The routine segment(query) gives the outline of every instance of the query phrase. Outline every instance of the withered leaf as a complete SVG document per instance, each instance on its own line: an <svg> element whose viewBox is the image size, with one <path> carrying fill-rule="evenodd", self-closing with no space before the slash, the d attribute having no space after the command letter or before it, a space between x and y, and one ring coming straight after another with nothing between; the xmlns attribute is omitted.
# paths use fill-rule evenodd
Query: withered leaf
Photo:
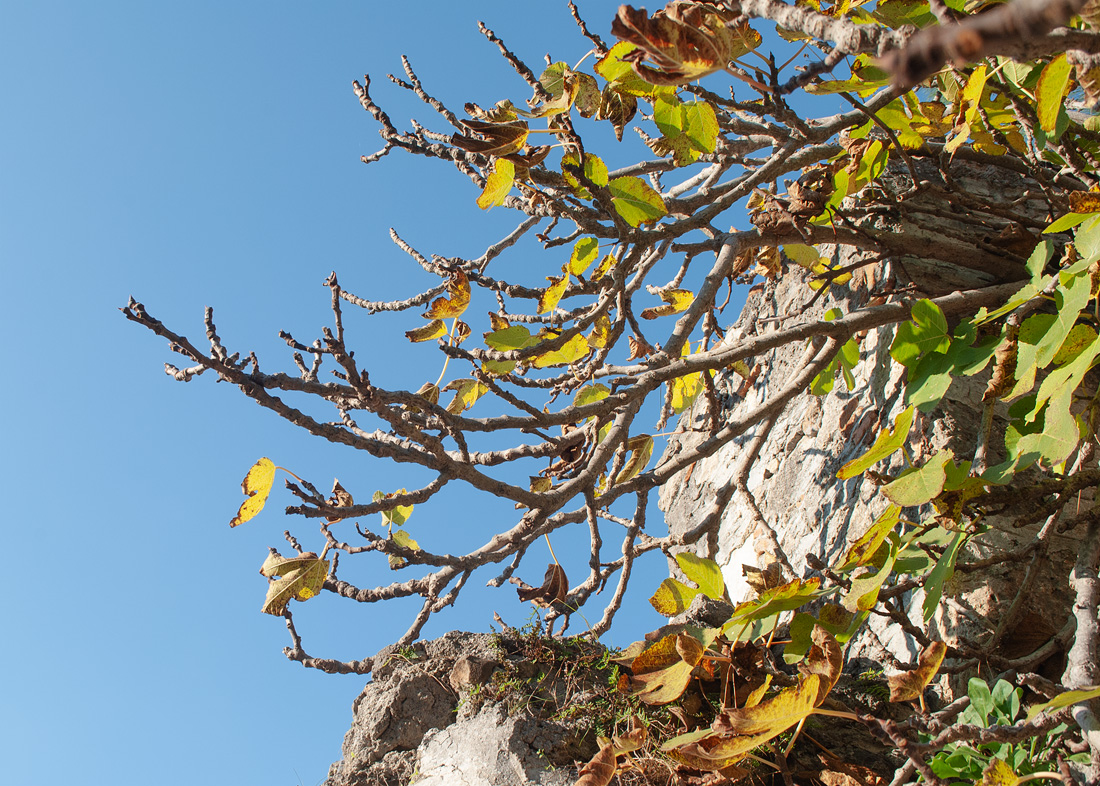
<svg viewBox="0 0 1100 786"><path fill-rule="evenodd" d="M285 558L273 549L261 567L260 573L269 579L268 591L262 609L263 614L282 615L290 599L305 601L319 594L329 570L329 561L318 557L311 551L292 558Z"/></svg>
<svg viewBox="0 0 1100 786"><path fill-rule="evenodd" d="M918 699L922 696L924 690L938 671L944 659L946 652L946 643L935 641L924 648L920 654L917 668L912 671L887 676L890 692L890 701L894 702Z"/></svg>
<svg viewBox="0 0 1100 786"><path fill-rule="evenodd" d="M530 601L541 607L548 607L566 600L569 589L569 582L564 570L558 563L550 563L547 568L542 585L536 588L525 584L517 579L511 581L520 585L517 591L519 600L524 602Z"/></svg>
<svg viewBox="0 0 1100 786"><path fill-rule="evenodd" d="M615 775L616 769L616 755L611 745L604 745L579 771L580 778L575 782L573 786L608 786Z"/></svg>
<svg viewBox="0 0 1100 786"><path fill-rule="evenodd" d="M249 496L241 505L236 516L230 522L230 527L235 527L250 520L262 510L273 485L276 467L272 461L265 457L257 461L250 469L242 482L242 492Z"/></svg>
<svg viewBox="0 0 1100 786"><path fill-rule="evenodd" d="M334 479L331 495L328 500L329 504L334 507L349 507L355 504L352 495L344 489L337 479ZM342 519L338 517L328 517L327 519L331 524Z"/></svg>
<svg viewBox="0 0 1100 786"><path fill-rule="evenodd" d="M746 581L758 595L768 590L781 586L783 582L782 567L779 562L771 562L762 570L753 566L743 565L742 572Z"/></svg>
<svg viewBox="0 0 1100 786"><path fill-rule="evenodd" d="M479 136L477 137L455 133L451 138L452 144L466 151L491 156L504 156L521 151L525 144L528 133L528 124L523 120L501 123L493 123L476 120L462 121L463 125Z"/></svg>
<svg viewBox="0 0 1100 786"><path fill-rule="evenodd" d="M612 25L613 35L636 46L636 50L625 57L640 77L654 85L677 85L693 81L716 71L725 69L730 61L758 46L761 41L761 36L746 25L734 28L729 25L733 17L729 12L709 4L677 1L668 4L650 18L645 10L622 5ZM650 60L657 68L642 64L645 59Z"/></svg>
<svg viewBox="0 0 1100 786"><path fill-rule="evenodd" d="M470 285L466 275L461 269L450 275L446 284L446 288L449 298L440 297L436 299L424 315L427 319L445 319L459 316L465 311L469 304L471 295Z"/></svg>
<svg viewBox="0 0 1100 786"><path fill-rule="evenodd" d="M820 679L819 692L814 706L821 704L838 680L843 667L843 650L831 633L819 625L815 625L811 634L813 644L804 663L799 664L799 671L805 675L817 675Z"/></svg>
<svg viewBox="0 0 1100 786"><path fill-rule="evenodd" d="M411 342L418 343L423 342L439 338L445 335L447 331L443 319L435 319L426 325L409 331L404 332L406 336Z"/></svg>
<svg viewBox="0 0 1100 786"><path fill-rule="evenodd" d="M624 128L636 114L637 108L637 97L618 91L613 85L607 85L601 93L599 108L595 116L599 120L608 120L612 123L617 140L621 141Z"/></svg>
<svg viewBox="0 0 1100 786"><path fill-rule="evenodd" d="M634 676L629 679L629 685L640 700L648 704L665 704L675 700L684 692L691 678L692 672L701 661L705 650L717 636L717 629L696 630L697 636L689 632L668 634L637 656L629 665Z"/></svg>

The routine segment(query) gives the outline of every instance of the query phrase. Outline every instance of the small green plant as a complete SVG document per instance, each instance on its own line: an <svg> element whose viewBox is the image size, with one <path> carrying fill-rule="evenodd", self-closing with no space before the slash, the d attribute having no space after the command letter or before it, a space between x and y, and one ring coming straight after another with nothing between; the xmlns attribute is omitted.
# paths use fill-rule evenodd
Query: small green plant
<svg viewBox="0 0 1100 786"><path fill-rule="evenodd" d="M1058 768L1048 741L1067 729L1063 723L1046 734L1033 737L1021 743L995 742L977 744L960 742L948 744L928 762L932 770L938 777L945 779L952 785L982 782L983 774L1000 760L1022 779L1040 779L1046 776L1059 781L1061 777L1050 771ZM983 679L971 678L968 685L970 704L958 717L958 722L988 729L1011 726L1022 720L1021 689L1015 688L1005 680L999 680L991 689ZM1065 757L1073 761L1088 762L1087 753Z"/></svg>

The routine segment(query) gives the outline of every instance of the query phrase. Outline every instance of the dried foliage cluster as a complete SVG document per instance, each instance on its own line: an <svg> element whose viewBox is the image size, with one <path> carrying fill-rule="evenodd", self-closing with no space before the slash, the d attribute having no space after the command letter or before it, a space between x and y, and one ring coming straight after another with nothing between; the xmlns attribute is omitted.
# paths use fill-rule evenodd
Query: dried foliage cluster
<svg viewBox="0 0 1100 786"><path fill-rule="evenodd" d="M324 671L368 673L373 660L342 662L306 654L287 605L327 591L364 604L417 595L424 602L400 644L414 640L432 614L453 603L473 571L502 564L491 584L519 583L521 596L545 606L552 625L610 586L610 598L589 632L597 637L612 625L638 556L658 550L677 559L683 579L664 583L652 603L669 616L687 610L695 595L729 601L714 563L685 556L685 549L703 550L729 496L719 499L704 526L675 537L645 525L650 496L670 479L754 428L760 435L795 396L827 394L860 361L860 334L893 325L891 357L907 369L907 408L863 457L840 468L839 479L854 477L906 448L915 411L933 411L954 378L990 370L980 431L971 458L944 451L894 477L878 476L891 507L836 566L791 566L785 558L756 578L758 597L731 608L719 624L677 627L627 655L624 687L655 704L675 701L700 674L721 684L718 717L664 744L686 770L736 774L751 752L771 743L776 773L793 783L777 738L826 708L849 642L871 613L889 615L925 648L919 662L890 686L896 701L919 700L922 710L903 722L858 717L905 759L893 782L916 776L935 784L966 776L959 755L988 783L1100 778L1100 723L1081 691L1017 721L1011 700L1024 685L1050 697L1100 683L1100 506L1061 516L1070 500L1091 499L1100 477L1095 460L1100 269L1100 125L1084 111L1100 96L1096 3L958 0L675 2L652 14L623 5L604 39L568 4L594 55L588 67L552 61L538 74L488 28L480 29L534 92L526 104L465 105L465 117L430 95L408 61L394 83L418 96L447 130L399 129L371 95L369 78L353 84L356 97L379 126L384 145L366 164L399 150L450 164L470 179L478 206L516 212L516 228L473 260L423 253L392 233L392 240L441 283L404 301L378 302L351 293L330 276L333 323L310 345L285 334L297 372L262 373L257 356L224 347L208 309L203 350L131 300L123 314L169 341L188 364L166 370L181 382L209 372L307 432L391 461L420 465L435 476L428 485L358 501L338 483L328 497L297 475L286 485L301 501L287 512L319 520L324 552L271 553L262 570L272 583L263 611L287 617L291 659ZM899 611L894 599L922 587L926 622L983 517L1018 506L1044 525L1026 553L1003 558L1040 560L1055 526L1080 538L1080 558L1070 578L1076 597L1062 685L1037 682L989 651L937 643ZM435 342L446 361L441 382L384 390L356 363L344 311L365 314L424 309L425 325L408 333L410 343ZM789 264L809 269L819 299L843 287L872 286L864 307L830 311L826 319L791 313L751 339L724 340L721 314L733 285L782 275ZM413 509L456 481L516 504L516 519L461 555L430 553L403 528ZM922 247L921 256L974 274L969 287L898 287L860 272L914 251L875 221L885 215L936 219L930 205L973 226L973 233ZM728 417L715 389L722 374L755 385L754 356L795 343L806 346L799 372L756 408ZM578 523L590 530L590 571L572 584L555 560L539 588L512 576L535 541ZM983 663L1005 673L1005 688L972 681L970 695L932 714L921 697L946 656L967 669ZM528 234L560 260L534 283L494 276L494 262ZM653 157L613 170L584 141L597 123L640 135ZM1031 183L1028 204L1006 204L960 186L961 164L1011 173ZM369 589L338 578L337 557L372 553L412 578ZM644 729L607 743L581 782L609 783L620 759L645 743ZM279 468L264 458L248 474L238 525L261 509ZM654 434L688 411L701 439L654 460ZM802 93L837 96L848 110L819 117L804 117L790 102ZM776 625L795 612L783 657L799 674L774 669L769 648ZM331 403L339 418L324 423L288 402L301 393ZM1036 738L1050 755L1024 761L995 753ZM812 56L808 66L761 51L772 22L779 35L770 46ZM467 311L476 290L488 293L497 308L484 319ZM753 229L727 232L731 212L747 204ZM861 251L858 263L839 266L823 245ZM385 533L344 522L382 513ZM655 428L638 417L653 399L661 403ZM753 458L748 454L733 482L742 488ZM1007 413L1007 430L992 429L994 411ZM504 414L479 416L488 396ZM676 272L668 281L654 278L671 259Z"/></svg>

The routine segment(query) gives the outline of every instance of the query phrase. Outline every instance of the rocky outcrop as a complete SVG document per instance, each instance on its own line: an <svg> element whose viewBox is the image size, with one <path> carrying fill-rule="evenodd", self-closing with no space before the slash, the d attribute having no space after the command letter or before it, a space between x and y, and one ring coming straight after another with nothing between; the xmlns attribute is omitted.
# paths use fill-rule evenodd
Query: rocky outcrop
<svg viewBox="0 0 1100 786"><path fill-rule="evenodd" d="M570 705L581 706L590 693L583 674L554 668L556 644L547 641L535 655L528 651L523 639L453 631L436 640L421 642L402 650L382 650L372 680L354 702L352 725L344 739L342 760L331 766L326 786L513 786L520 784L567 786L577 779L576 763L585 761L596 751L595 737L585 720L570 712ZM592 670L590 679L600 680L599 669Z"/></svg>

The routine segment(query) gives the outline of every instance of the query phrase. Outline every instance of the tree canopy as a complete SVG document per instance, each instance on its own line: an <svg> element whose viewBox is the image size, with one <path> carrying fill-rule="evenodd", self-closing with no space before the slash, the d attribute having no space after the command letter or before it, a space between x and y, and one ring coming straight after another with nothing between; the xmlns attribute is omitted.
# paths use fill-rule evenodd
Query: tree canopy
<svg viewBox="0 0 1100 786"><path fill-rule="evenodd" d="M294 516L318 521L321 553L305 550L289 531L290 558L272 549L260 571L271 581L263 612L285 617L291 638L287 658L324 671L370 673L373 659L344 661L307 654L288 604L329 592L362 604L418 595L423 604L398 644L415 641L430 616L455 602L474 571L496 565L491 584L517 583L520 596L547 609L548 632L609 588L608 599L585 633L596 637L610 629L640 555L662 551L677 568L651 600L669 618L689 611L696 596L733 603L721 625L684 624L626 657L627 688L649 705L676 701L694 675L728 680L737 648L768 649L778 624L790 625L783 658L798 674L762 677L750 696L726 695L714 720L663 742L665 752L687 768L733 772L750 752L822 711L843 663L843 649L873 613L889 617L923 647L918 661L889 684L893 701L920 700L921 711L907 722L864 719L907 759L894 782L974 777L951 754L969 742L1003 745L1043 738L1050 754L1019 761L986 753L975 773L987 783L1014 783L1041 771L1059 779L1100 776L1100 728L1086 689L1100 682L1100 507L1096 503L1097 360L1100 356L1100 125L1089 109L1100 96L1100 15L1093 2L895 0L674 2L653 13L623 5L605 33L568 3L591 52L579 63L528 64L483 23L480 31L531 89L531 98L452 108L435 98L407 59L393 81L434 111L439 130L415 123L400 129L374 97L369 77L353 83L355 96L379 128L383 146L363 162L402 152L453 167L470 181L469 200L516 217L514 228L471 259L414 247L393 230L390 239L439 283L396 301L371 300L328 277L333 321L308 343L283 332L293 364L289 371L262 372L257 354L223 344L208 308L201 348L131 298L122 313L166 340L186 363L165 368L179 382L210 373L309 434L432 473L423 487L376 493L351 480L330 490L288 471ZM837 483L869 473L880 484L886 510L833 566L793 565L783 556L754 575L754 598L729 598L706 525L674 535L646 518L653 494L673 478L747 433L765 438L777 414L798 396L827 396L850 382L866 332L890 330L889 356L906 371L905 407L860 457L837 465ZM1056 702L1022 720L1007 709L1024 672L985 645L936 642L893 601L921 589L923 623L931 618L962 555L995 514L1044 524L1026 551L1003 560L1039 559L1052 532L1073 532L1082 549L1069 581L1076 598L1061 685L1025 683ZM434 553L404 526L415 509L455 483L515 504L515 518L461 554ZM355 358L355 343L370 340L360 318L394 312L422 312L422 325L406 333L410 354L439 353L438 380L411 376L403 389L381 388ZM910 448L913 419L932 414L953 382L974 375L986 381L971 455L944 450L915 461ZM812 303L748 337L727 336L730 297L740 286L790 275L805 277ZM986 663L1008 680L981 717L926 712L923 694L947 657L959 673ZM590 552L588 575L569 577L555 557L538 587L517 578L528 548L571 524L588 527ZM717 388L724 379L749 387L764 384L759 357L778 348L803 346L797 372L750 409L730 414ZM234 527L259 514L281 468L265 457L248 470ZM370 588L339 578L339 559L376 560L399 578ZM509 251L532 236L545 251L538 260L504 267ZM618 141L639 137L651 154L621 165ZM667 429L691 430L694 440L661 453ZM639 746L625 737L604 746L613 761ZM875 276L888 261L901 261L909 280ZM743 489L754 457L750 449L730 485ZM911 465L899 472L875 472L901 453ZM1000 177L1020 185L1020 197L1006 198ZM857 307L838 296L857 289L865 294ZM971 681L971 708L986 695ZM976 171L992 185L974 188Z"/></svg>

